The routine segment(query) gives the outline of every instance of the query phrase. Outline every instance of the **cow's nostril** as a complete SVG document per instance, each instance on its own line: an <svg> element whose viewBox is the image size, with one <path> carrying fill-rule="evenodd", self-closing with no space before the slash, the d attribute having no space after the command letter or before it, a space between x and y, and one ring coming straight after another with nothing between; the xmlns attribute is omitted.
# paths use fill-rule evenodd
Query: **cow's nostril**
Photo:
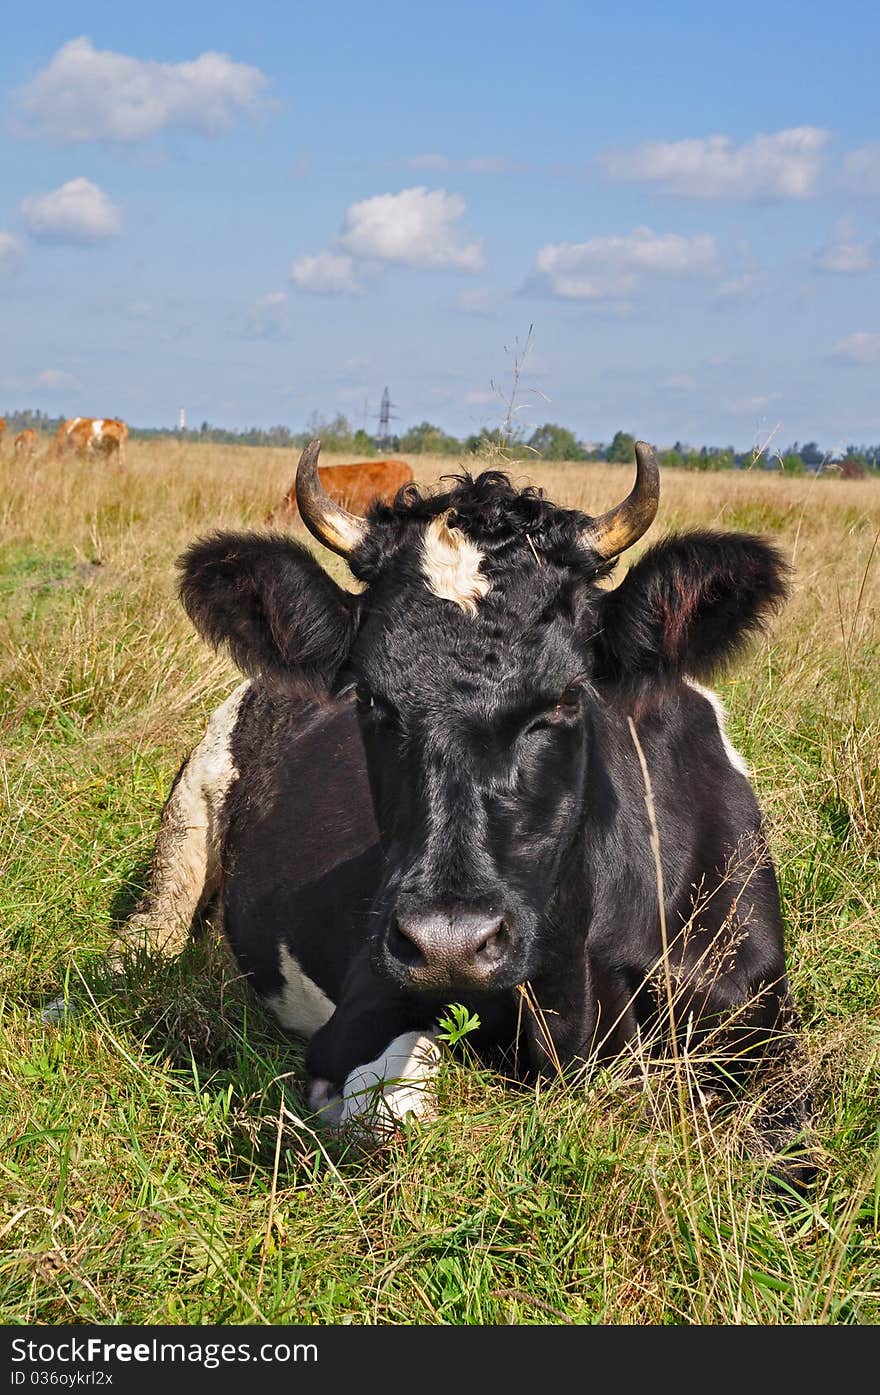
<svg viewBox="0 0 880 1395"><path fill-rule="evenodd" d="M395 909L389 918L384 940L383 955L392 976L397 975L416 987L435 988L458 984L484 987L497 978L512 953L513 933L506 919L498 915L453 905L449 908L419 907L415 911Z"/></svg>
<svg viewBox="0 0 880 1395"><path fill-rule="evenodd" d="M403 963L411 967L421 966L425 961L425 956L417 943L405 933L398 920L394 919L390 925L387 937L388 948L392 955Z"/></svg>
<svg viewBox="0 0 880 1395"><path fill-rule="evenodd" d="M477 948L475 957L484 965L492 964L504 957L508 948L509 936L506 924L502 919L489 933Z"/></svg>

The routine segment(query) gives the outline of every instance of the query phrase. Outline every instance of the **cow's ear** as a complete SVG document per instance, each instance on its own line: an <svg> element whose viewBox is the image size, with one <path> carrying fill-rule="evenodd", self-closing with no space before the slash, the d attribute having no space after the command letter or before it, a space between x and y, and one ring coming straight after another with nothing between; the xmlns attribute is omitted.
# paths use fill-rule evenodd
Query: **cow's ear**
<svg viewBox="0 0 880 1395"><path fill-rule="evenodd" d="M236 664L249 676L261 675L321 692L327 690L348 656L355 628L357 597L339 587L305 548L285 535L218 533L194 543L178 561L181 572L179 588L182 603L199 632L214 646L225 646Z"/></svg>
<svg viewBox="0 0 880 1395"><path fill-rule="evenodd" d="M787 566L777 551L759 538L741 534L694 533L666 538L645 553L616 589L603 595L596 644L599 679L636 686L645 681L672 680L680 676L707 677L742 647L751 635L762 628L787 595Z"/></svg>

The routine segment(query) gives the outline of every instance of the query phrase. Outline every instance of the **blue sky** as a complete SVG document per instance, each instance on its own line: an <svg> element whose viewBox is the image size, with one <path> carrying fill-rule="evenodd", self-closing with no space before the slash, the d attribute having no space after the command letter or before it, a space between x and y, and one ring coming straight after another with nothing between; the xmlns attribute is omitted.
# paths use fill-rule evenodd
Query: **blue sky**
<svg viewBox="0 0 880 1395"><path fill-rule="evenodd" d="M190 424L305 426L311 412L373 423L387 383L403 426L428 418L459 434L501 422L515 359L534 326L515 404L522 427L559 420L588 441L607 440L620 427L655 441L748 445L817 439L827 448L880 440L880 125L876 102L880 6L860 0L827 3L585 3L307 4L155 1L148 7L66 2L12 7L4 20L4 88L0 98L0 405L172 425L182 404Z"/></svg>

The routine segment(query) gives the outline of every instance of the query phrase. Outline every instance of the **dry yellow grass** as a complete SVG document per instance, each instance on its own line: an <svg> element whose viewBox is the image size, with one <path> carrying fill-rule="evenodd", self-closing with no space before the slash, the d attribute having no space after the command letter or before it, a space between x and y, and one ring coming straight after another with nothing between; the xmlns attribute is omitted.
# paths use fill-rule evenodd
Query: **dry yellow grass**
<svg viewBox="0 0 880 1395"><path fill-rule="evenodd" d="M0 544L28 539L77 546L85 557L134 543L166 541L171 548L186 541L193 527L262 526L266 515L285 494L295 471L295 451L200 444L170 440L130 443L127 468L98 459L52 458L45 453L29 463L15 460L9 452L0 457ZM828 567L839 561L849 539L880 525L880 480L846 481L826 476L783 477L779 472L755 469L702 474L678 470L663 472L661 510L654 532L687 526L743 528L750 525L785 535L794 546L801 536L824 537ZM515 481L536 483L558 502L596 512L607 507L631 487L632 469L627 466L577 462L542 463L525 455L502 463ZM408 457L419 483L428 486L447 474L497 462L432 455ZM343 463L351 458L322 453L321 465Z"/></svg>
<svg viewBox="0 0 880 1395"><path fill-rule="evenodd" d="M0 462L0 548L47 555L57 553L75 560L91 583L68 643L89 649L89 627L105 628L102 599L108 588L135 599L141 646L164 652L174 642L194 656L197 644L174 598L173 560L196 534L220 527L264 527L267 512L277 505L291 482L297 456L292 451L170 442L132 443L127 469L101 461L41 458L25 464L6 455ZM785 478L774 472L751 471L699 474L669 470L663 474L660 516L642 546L666 532L693 527L754 531L774 538L795 569L793 598L775 635L785 636L789 659L779 681L791 685L794 700L817 682L822 663L835 653L841 664L869 653L876 639L878 565L870 560L880 526L880 482L819 478ZM554 500L592 512L602 511L628 492L633 474L628 467L577 463L544 464L525 458L509 464L512 478L541 485ZM419 483L428 484L463 467L459 458L431 456L411 459ZM175 673L165 670L154 694L160 710L179 709ZM35 682L50 682L45 653L33 656ZM338 559L324 553L324 562L342 578L346 571ZM216 666L201 648L201 667L216 674ZM28 635L38 649L42 632L39 626ZM815 702L823 706L828 696L819 684ZM857 714L873 732L869 712ZM327 455L321 461L331 465L340 458ZM7 647L4 660L18 663Z"/></svg>

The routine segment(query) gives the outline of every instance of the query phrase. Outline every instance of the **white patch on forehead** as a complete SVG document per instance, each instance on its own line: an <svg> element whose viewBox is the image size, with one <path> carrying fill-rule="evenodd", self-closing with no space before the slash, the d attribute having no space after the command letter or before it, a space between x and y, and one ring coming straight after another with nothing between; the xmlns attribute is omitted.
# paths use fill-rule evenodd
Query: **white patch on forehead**
<svg viewBox="0 0 880 1395"><path fill-rule="evenodd" d="M340 1122L361 1121L381 1133L391 1132L406 1116L429 1117L433 1110L433 1094L431 1084L439 1065L440 1055L433 1032L423 1033L413 1031L395 1038L378 1058L353 1070L346 1079L343 1090L343 1105Z"/></svg>
<svg viewBox="0 0 880 1395"><path fill-rule="evenodd" d="M447 513L432 520L426 529L422 543L422 570L429 590L439 598L452 601L472 616L476 615L477 609L476 601L489 593L491 582L479 571L484 555L461 530L449 526Z"/></svg>
<svg viewBox="0 0 880 1395"><path fill-rule="evenodd" d="M307 1038L311 1037L330 1019L336 1007L322 990L303 971L297 959L283 942L280 946L280 970L285 983L278 993L265 998L266 1005L275 1015L285 1029Z"/></svg>
<svg viewBox="0 0 880 1395"><path fill-rule="evenodd" d="M104 419L94 419L92 424L91 433L94 439L98 439L101 435L103 430Z"/></svg>
<svg viewBox="0 0 880 1395"><path fill-rule="evenodd" d="M691 678L685 678L686 684L708 701L714 710L723 747L731 765L746 778L750 778L750 772L747 763L742 755L733 745L727 732L726 721L726 712L722 699L715 691L705 687Z"/></svg>

